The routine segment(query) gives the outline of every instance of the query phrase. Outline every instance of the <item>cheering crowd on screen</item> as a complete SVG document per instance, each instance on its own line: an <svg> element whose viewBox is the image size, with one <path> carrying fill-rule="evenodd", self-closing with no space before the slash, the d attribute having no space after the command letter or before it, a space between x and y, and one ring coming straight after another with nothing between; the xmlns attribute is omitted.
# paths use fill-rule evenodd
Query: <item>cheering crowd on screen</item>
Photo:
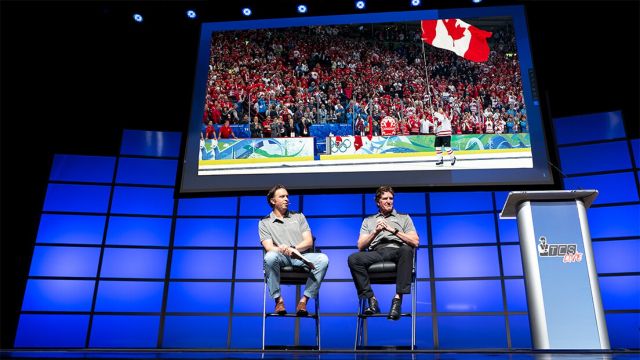
<svg viewBox="0 0 640 360"><path fill-rule="evenodd" d="M232 124L250 124L251 137L270 137L309 136L311 124L342 123L351 124L355 135L384 135L383 122L390 117L394 119L394 135L434 134L438 124L433 114L441 107L450 120L453 134L525 133L529 131L513 28L508 21L492 28L493 35L489 38L490 56L487 62L471 62L450 51L439 49L422 43L419 23L348 25L216 32L212 34L206 99L203 120L204 125L222 124L227 120ZM216 136L209 131L207 137Z"/></svg>

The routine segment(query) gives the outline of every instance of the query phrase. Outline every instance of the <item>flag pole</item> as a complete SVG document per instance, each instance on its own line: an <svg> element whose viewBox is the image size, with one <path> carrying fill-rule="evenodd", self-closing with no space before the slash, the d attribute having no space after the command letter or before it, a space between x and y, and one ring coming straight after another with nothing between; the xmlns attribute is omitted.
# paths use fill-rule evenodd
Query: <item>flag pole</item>
<svg viewBox="0 0 640 360"><path fill-rule="evenodd" d="M429 107L432 107L431 101L430 86L429 76L427 63L426 58L426 53L425 48L424 41L421 37L422 50L424 66L425 70L426 80L426 90L428 98Z"/></svg>

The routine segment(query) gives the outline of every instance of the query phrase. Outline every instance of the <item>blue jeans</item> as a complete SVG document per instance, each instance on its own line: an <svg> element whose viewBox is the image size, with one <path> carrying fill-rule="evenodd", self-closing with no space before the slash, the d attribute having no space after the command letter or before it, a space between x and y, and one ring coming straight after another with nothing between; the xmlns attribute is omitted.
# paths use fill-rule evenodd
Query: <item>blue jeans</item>
<svg viewBox="0 0 640 360"><path fill-rule="evenodd" d="M281 267L290 266L302 266L305 264L300 260L290 258L277 251L273 250L266 253L264 257L264 266L266 277L267 285L269 289L270 296L275 299L281 296L280 285L280 271ZM315 268L311 273L307 280L305 287L304 295L310 298L317 297L319 288L328 268L329 260L326 254L319 253L308 253L303 255L314 264Z"/></svg>

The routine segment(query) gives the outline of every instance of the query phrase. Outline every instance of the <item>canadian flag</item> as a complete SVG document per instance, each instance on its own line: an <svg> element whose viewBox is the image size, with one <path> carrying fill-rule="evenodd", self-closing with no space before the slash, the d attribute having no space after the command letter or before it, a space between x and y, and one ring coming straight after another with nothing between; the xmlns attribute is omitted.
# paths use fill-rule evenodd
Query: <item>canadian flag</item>
<svg viewBox="0 0 640 360"><path fill-rule="evenodd" d="M487 38L491 37L492 33L478 28L467 23L459 19L442 19L438 20L421 20L422 34L422 40L430 45L455 52L458 55L474 62L484 62L488 60L490 50L487 42Z"/></svg>

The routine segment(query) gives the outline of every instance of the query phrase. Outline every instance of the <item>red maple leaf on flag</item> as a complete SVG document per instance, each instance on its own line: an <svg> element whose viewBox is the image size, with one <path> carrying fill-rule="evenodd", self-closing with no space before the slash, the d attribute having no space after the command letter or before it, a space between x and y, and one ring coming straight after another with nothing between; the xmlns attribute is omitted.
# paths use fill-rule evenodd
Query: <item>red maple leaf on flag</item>
<svg viewBox="0 0 640 360"><path fill-rule="evenodd" d="M443 22L448 32L449 36L451 36L454 41L460 39L464 37L464 32L466 29L456 24L457 23L457 19L445 19L447 20L443 20Z"/></svg>

